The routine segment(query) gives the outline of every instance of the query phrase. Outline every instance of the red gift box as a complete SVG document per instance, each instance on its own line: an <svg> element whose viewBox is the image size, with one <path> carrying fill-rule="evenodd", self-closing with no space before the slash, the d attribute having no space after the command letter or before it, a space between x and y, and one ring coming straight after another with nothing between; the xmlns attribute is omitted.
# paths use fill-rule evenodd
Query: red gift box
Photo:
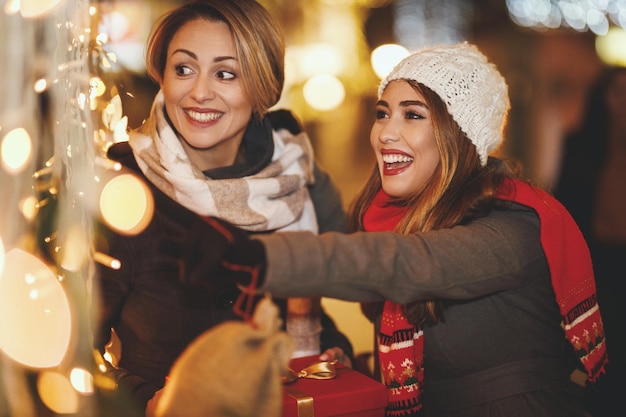
<svg viewBox="0 0 626 417"><path fill-rule="evenodd" d="M300 378L294 382L283 386L283 417L338 417L342 416L375 417L384 417L387 400L387 394L385 386L381 383L361 373L338 363L335 364L336 376L330 379L316 379ZM293 359L290 363L290 367L297 373L302 369L319 361L317 356Z"/></svg>

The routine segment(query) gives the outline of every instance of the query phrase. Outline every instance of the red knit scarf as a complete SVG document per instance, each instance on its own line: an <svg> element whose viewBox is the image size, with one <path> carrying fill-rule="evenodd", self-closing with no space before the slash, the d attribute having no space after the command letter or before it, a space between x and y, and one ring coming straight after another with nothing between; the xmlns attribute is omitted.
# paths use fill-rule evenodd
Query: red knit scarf
<svg viewBox="0 0 626 417"><path fill-rule="evenodd" d="M603 325L596 297L595 283L589 250L576 224L564 207L555 199L544 191L518 180L507 180L496 195L500 199L514 202L533 208L538 214L541 224L540 240L550 269L553 287L562 316L566 337L574 347L581 362L586 369L589 381L593 382L603 373L607 360ZM408 322L400 305L386 300L382 316L379 337L379 355L381 372L388 391L388 405L385 416L394 417L419 414L422 408L421 397L423 390L423 332ZM377 195L364 216L365 231L392 231L406 212L406 208L387 204L391 199L382 189Z"/></svg>
<svg viewBox="0 0 626 417"><path fill-rule="evenodd" d="M421 397L423 390L423 332L408 322L401 305L386 300L383 310L378 338L380 368L383 380L387 388L388 398L388 403L386 410L386 417L413 416L418 414L422 408ZM378 193L365 213L363 220L365 231L393 231L406 212L408 208L387 204L392 199L381 189Z"/></svg>
<svg viewBox="0 0 626 417"><path fill-rule="evenodd" d="M540 237L543 250L549 265L554 292L563 320L565 335L574 348L579 359L586 371L588 382L595 382L599 376L605 372L605 367L608 362L603 324L599 307L597 301L595 281L589 249L577 225L569 213L560 202L544 191L523 182L509 180L499 191L497 197L503 200L512 201L532 208L537 212L541 223Z"/></svg>

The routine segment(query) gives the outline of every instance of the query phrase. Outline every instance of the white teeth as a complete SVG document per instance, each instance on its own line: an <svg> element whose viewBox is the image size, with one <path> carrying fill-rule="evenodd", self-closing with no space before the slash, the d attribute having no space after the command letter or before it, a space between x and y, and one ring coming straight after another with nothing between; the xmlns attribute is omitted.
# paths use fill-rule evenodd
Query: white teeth
<svg viewBox="0 0 626 417"><path fill-rule="evenodd" d="M218 113L214 112L210 113L202 113L190 110L185 111L190 117L196 121L201 122L206 122L216 120L222 116L222 113Z"/></svg>
<svg viewBox="0 0 626 417"><path fill-rule="evenodd" d="M394 163L405 162L409 162L413 161L413 158L405 155L395 154L384 154L386 155L382 155L382 160L386 163Z"/></svg>

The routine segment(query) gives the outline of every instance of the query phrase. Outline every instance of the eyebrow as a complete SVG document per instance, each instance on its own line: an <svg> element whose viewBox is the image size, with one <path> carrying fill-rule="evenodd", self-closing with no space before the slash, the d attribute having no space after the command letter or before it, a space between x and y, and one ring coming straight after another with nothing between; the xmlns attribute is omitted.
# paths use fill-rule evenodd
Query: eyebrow
<svg viewBox="0 0 626 417"><path fill-rule="evenodd" d="M428 106L423 101L417 100L406 100L400 102L400 106L402 107L417 106L422 107L428 110ZM384 100L380 100L375 104L380 105L388 108L390 107L388 103Z"/></svg>
<svg viewBox="0 0 626 417"><path fill-rule="evenodd" d="M189 50L181 48L174 50L170 56L174 56L177 53L182 53L187 55L194 59L198 59L197 55L193 52ZM229 60L236 60L236 58L232 56L218 56L213 59L214 62L221 62Z"/></svg>

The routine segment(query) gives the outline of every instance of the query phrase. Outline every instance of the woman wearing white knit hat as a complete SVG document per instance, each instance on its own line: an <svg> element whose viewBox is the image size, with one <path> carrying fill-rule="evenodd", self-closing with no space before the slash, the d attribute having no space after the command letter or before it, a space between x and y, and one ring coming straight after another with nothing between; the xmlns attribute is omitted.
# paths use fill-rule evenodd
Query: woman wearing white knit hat
<svg viewBox="0 0 626 417"><path fill-rule="evenodd" d="M580 387L569 380L575 366L586 372L590 385L602 377L607 359L602 320L596 300L593 271L587 246L569 213L550 195L517 178L502 160L488 157L502 142L509 104L507 85L499 72L475 46L465 43L418 51L403 60L381 83L370 140L378 164L352 207L354 234L326 233L318 236L303 232L254 237L252 242L228 224L228 240L218 228L199 228L191 244L211 241L210 250L221 250L229 263L249 266L254 275L237 274L223 264L195 262L187 266L196 270L194 285L212 285L203 281L207 271L239 280L240 284L272 293L275 297L298 296L323 296L363 302L375 308L380 376L389 389L387 416L587 416Z"/></svg>

